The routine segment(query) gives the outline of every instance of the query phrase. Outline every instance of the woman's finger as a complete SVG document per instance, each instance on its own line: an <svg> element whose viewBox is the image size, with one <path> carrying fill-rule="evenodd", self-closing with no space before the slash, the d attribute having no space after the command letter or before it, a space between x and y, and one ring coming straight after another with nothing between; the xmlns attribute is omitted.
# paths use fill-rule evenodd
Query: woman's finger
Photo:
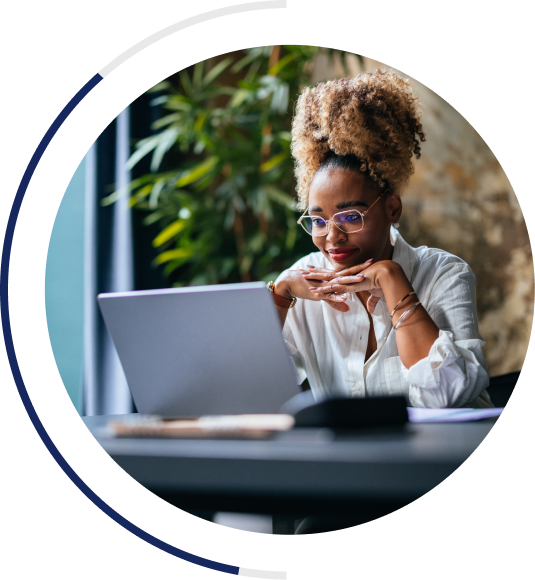
<svg viewBox="0 0 535 580"><path fill-rule="evenodd" d="M321 301L323 301L329 305L332 308L338 311L342 312L346 312L350 310L350 308L348 304L344 302L331 301L326 299L325 299Z"/></svg>
<svg viewBox="0 0 535 580"><path fill-rule="evenodd" d="M318 268L310 266L308 266L308 273L320 273L329 274L333 274L336 272L332 269L322 268Z"/></svg>
<svg viewBox="0 0 535 580"><path fill-rule="evenodd" d="M350 267L338 272L337 273L338 276L344 276L353 275L367 268L372 264L373 260L374 259L371 259L365 262L365 263Z"/></svg>
<svg viewBox="0 0 535 580"><path fill-rule="evenodd" d="M338 276L334 279L331 281L333 285L340 284L345 285L357 283L361 282L364 278L364 274L355 274L357 275L349 276Z"/></svg>
<svg viewBox="0 0 535 580"><path fill-rule="evenodd" d="M320 287L324 284L324 281L312 279L307 279L307 282L312 285L312 284L316 284L317 285L312 287L315 287L313 288Z"/></svg>
<svg viewBox="0 0 535 580"><path fill-rule="evenodd" d="M376 306L381 297L377 296L374 296L373 294L369 296L367 303L367 309L370 314L373 314Z"/></svg>
<svg viewBox="0 0 535 580"><path fill-rule="evenodd" d="M336 295L340 295L345 294L349 292L353 292L357 291L350 286L342 285L325 285L327 286L315 287L309 287L310 291L317 295L326 296L330 294Z"/></svg>
<svg viewBox="0 0 535 580"><path fill-rule="evenodd" d="M303 273L303 277L308 280L331 280L336 276L335 273L323 273L316 271L308 273Z"/></svg>
<svg viewBox="0 0 535 580"><path fill-rule="evenodd" d="M312 286L308 288L313 292L319 294L327 294L331 292L335 292L337 294L349 292L355 292L359 290L353 285L360 283L364 281L364 277L360 277L356 276L350 283L344 284L337 283L329 284L325 284L321 286Z"/></svg>

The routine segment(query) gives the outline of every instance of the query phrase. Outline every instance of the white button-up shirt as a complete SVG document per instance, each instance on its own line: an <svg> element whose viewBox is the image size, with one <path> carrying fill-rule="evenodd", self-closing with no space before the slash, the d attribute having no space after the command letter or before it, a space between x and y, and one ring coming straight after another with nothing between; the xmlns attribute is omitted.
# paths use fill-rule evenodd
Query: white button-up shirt
<svg viewBox="0 0 535 580"><path fill-rule="evenodd" d="M492 407L485 389L489 382L487 369L482 350L484 343L479 336L475 295L476 279L469 266L459 258L442 250L425 247L413 248L406 243L396 229L391 228L391 236L394 247L392 259L400 265L417 294L419 300L440 330L439 336L431 348L428 356L409 368L405 368L398 354L395 331L392 326L385 299L380 299L372 316L377 346L376 352L365 362L370 325L366 309L355 294L348 294L349 311L344 313L335 310L322 301L299 300L289 312L282 332L301 382L307 377L315 398L330 396L352 396L356 397L404 394L414 407ZM321 252L314 252L293 264L292 269L305 269L308 264L321 268L333 268Z"/></svg>

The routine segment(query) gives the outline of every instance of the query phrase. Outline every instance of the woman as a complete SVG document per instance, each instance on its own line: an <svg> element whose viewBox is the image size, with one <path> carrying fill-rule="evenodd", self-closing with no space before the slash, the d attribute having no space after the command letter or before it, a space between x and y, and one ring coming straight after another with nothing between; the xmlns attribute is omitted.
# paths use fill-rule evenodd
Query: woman
<svg viewBox="0 0 535 580"><path fill-rule="evenodd" d="M484 407L493 406L487 394L488 376L478 329L475 298L475 278L469 266L459 258L439 249L409 247L396 229L402 214L401 194L413 172L412 157L420 157L420 142L426 140L422 130L420 104L408 81L389 71L377 71L352 78L332 81L304 90L299 99L292 129L292 151L295 158L300 206L304 212L299 221L319 251L306 256L280 275L272 289L283 328L283 333L301 381L307 378L315 396L361 396L405 394L413 407Z"/></svg>

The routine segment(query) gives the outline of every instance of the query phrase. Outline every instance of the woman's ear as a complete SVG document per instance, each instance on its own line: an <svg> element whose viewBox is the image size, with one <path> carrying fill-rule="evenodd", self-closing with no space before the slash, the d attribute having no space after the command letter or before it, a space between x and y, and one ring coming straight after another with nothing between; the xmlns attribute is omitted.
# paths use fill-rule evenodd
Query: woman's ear
<svg viewBox="0 0 535 580"><path fill-rule="evenodd" d="M389 218L392 224L399 222L402 214L402 202L400 197L397 193L393 193L388 196L387 201L387 209Z"/></svg>

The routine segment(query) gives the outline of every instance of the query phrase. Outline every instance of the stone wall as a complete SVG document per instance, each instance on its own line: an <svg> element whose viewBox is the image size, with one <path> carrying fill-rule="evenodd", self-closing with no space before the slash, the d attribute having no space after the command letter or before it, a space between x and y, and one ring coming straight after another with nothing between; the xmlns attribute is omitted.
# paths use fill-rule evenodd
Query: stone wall
<svg viewBox="0 0 535 580"><path fill-rule="evenodd" d="M400 228L401 235L413 246L425 245L444 249L464 259L471 267L477 278L477 303L481 337L486 341L485 354L491 376L521 369L526 353L533 320L534 280L532 253L524 218L513 189L495 156L472 126L453 108L430 89L412 79L423 108L423 124L427 139L422 146L422 157L415 162L415 172L409 186L402 196L404 207ZM315 63L314 82L345 75L339 63L330 64L326 57L320 57ZM364 70L373 70L386 67L382 63L364 58ZM361 72L360 65L356 59L348 59L352 74Z"/></svg>

